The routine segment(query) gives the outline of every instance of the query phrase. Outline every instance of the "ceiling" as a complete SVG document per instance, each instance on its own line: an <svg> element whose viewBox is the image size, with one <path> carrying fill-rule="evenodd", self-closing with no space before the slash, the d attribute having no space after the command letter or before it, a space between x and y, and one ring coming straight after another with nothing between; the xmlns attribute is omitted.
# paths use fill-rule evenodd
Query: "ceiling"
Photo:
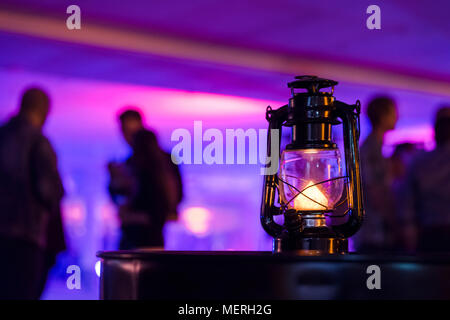
<svg viewBox="0 0 450 320"><path fill-rule="evenodd" d="M433 88L443 86L437 93L446 96L446 89L450 88L450 21L447 16L450 9L450 3L446 1L378 1L381 11L381 30L368 30L365 25L367 7L372 2L362 1L245 1L233 0L224 2L204 0L182 1L157 1L78 0L77 5L81 7L82 27L92 24L114 30L128 30L144 35L155 35L171 41L190 41L185 46L177 47L177 52L168 54L138 50L126 43L117 43L115 48L95 44L98 38L87 44L67 38L50 39L36 27L32 35L18 26L0 28L0 68L12 70L28 70L65 76L219 93L267 99L286 98L285 80L296 73L320 71L346 83L370 85L374 87L397 87L404 90L420 91L423 83L424 91L436 94ZM66 16L66 8L74 1L60 0L2 0L0 10L9 13L21 12L41 19L50 18L60 22L63 29ZM237 61L241 52L251 52L250 58L237 65L219 54L208 62L208 55L211 48L238 50ZM271 55L267 63L281 63L282 68L262 66L251 61L265 58L267 54ZM191 45L203 47L200 57L185 54ZM398 75L406 77L405 81L389 81ZM370 81L380 71L388 73L382 77ZM296 59L303 62L294 67ZM425 85L424 79L434 81ZM330 72L327 64L331 63Z"/></svg>

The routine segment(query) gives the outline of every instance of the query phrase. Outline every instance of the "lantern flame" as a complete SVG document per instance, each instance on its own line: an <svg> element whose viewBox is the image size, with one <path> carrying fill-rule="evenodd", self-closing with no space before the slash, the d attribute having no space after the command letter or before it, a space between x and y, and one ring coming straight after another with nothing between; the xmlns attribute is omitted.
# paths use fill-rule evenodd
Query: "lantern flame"
<svg viewBox="0 0 450 320"><path fill-rule="evenodd" d="M308 188L298 195L296 197L294 200L294 209L301 211L303 210L308 211L325 210L328 206L328 200L324 194L320 191L318 187L314 185L311 180L307 185Z"/></svg>

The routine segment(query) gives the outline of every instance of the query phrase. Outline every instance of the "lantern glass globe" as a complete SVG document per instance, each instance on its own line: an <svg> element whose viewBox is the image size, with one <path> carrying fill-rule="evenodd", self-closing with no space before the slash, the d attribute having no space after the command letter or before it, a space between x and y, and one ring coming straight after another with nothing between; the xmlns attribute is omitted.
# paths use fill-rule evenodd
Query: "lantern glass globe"
<svg viewBox="0 0 450 320"><path fill-rule="evenodd" d="M288 209L294 209L298 211L332 211L341 197L343 192L345 179L341 178L343 176L339 149L306 149L284 150L281 157L280 166L278 176L280 180L279 185L279 190L282 202Z"/></svg>

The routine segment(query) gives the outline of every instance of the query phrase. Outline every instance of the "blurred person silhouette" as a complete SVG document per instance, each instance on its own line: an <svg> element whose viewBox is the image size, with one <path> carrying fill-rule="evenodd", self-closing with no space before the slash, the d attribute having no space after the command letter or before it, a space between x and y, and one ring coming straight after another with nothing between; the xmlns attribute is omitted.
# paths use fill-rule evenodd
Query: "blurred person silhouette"
<svg viewBox="0 0 450 320"><path fill-rule="evenodd" d="M450 193L450 106L444 106L438 110L435 118L434 127L436 148L421 155L413 162L409 171L402 204L402 211L404 230L404 237L410 252L450 252L450 209L449 205Z"/></svg>
<svg viewBox="0 0 450 320"><path fill-rule="evenodd" d="M391 183L389 160L384 157L382 153L382 148L386 132L394 129L398 119L398 115L396 103L392 98L385 96L379 96L370 101L367 108L367 114L373 129L362 144L360 149L361 169L364 197L364 204L366 213L364 222L361 229L354 238L356 247L358 251L368 253L384 252L392 250L394 239L393 229L395 222L393 198L390 191Z"/></svg>
<svg viewBox="0 0 450 320"><path fill-rule="evenodd" d="M397 190L406 177L408 169L415 157L419 152L418 147L413 143L401 143L396 145L392 154L390 158L392 179L393 188Z"/></svg>
<svg viewBox="0 0 450 320"><path fill-rule="evenodd" d="M402 213L402 203L401 199L404 197L403 193L405 190L405 185L407 178L407 174L412 163L421 151L416 144L410 143L403 143L396 145L393 153L390 158L391 176L391 189L394 201L395 217L395 224L393 227L394 240L393 249L398 252L402 252L409 251L408 245L409 241L406 241L404 237L405 233L402 222L403 218L401 215Z"/></svg>
<svg viewBox="0 0 450 320"><path fill-rule="evenodd" d="M65 243L61 217L60 204L64 191L57 167L57 157L48 139L43 135L42 130L48 116L50 101L46 93L38 88L30 88L24 92L18 114L0 127L0 251L2 255L2 262L0 266L0 273L2 277L0 284L0 299L38 299L44 288L48 272L55 262L56 255L65 249Z"/></svg>
<svg viewBox="0 0 450 320"><path fill-rule="evenodd" d="M182 197L182 190L181 177L178 168L171 160L170 156L160 148L154 133L144 127L141 113L135 109L131 108L121 113L119 117L122 133L125 140L131 147L132 153L125 163L109 162L108 167L110 175L109 191L113 200L118 206L122 234L120 242L120 249L125 250L148 247L164 247L163 228L166 221L176 219L177 213L177 206Z"/></svg>

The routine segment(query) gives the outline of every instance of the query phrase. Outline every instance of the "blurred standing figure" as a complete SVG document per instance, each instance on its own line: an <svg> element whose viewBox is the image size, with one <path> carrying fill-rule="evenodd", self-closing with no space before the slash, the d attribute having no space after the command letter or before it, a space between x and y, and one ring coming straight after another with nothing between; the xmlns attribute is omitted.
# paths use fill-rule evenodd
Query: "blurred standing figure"
<svg viewBox="0 0 450 320"><path fill-rule="evenodd" d="M409 244L410 241L404 238L407 231L404 226L402 214L403 212L403 202L400 200L404 197L405 187L410 166L414 160L422 151L413 143L402 143L397 145L390 159L392 178L391 190L394 198L395 220L394 232L396 236L395 238L396 242L393 249L400 252L410 251Z"/></svg>
<svg viewBox="0 0 450 320"><path fill-rule="evenodd" d="M113 200L118 206L122 235L120 243L120 249L125 250L146 247L164 247L163 228L166 221L176 215L177 207L182 198L181 180L178 169L172 162L169 155L159 147L155 134L151 131L144 128L142 117L140 113L133 109L128 109L119 115L123 136L132 149L132 154L125 163L109 163L108 167L110 174L109 190Z"/></svg>
<svg viewBox="0 0 450 320"><path fill-rule="evenodd" d="M49 111L49 99L46 93L37 88L32 88L25 91L22 98L19 113L0 128L0 250L2 257L0 272L2 279L0 283L0 298L7 299L38 299L43 291L48 272L54 263L57 253L65 249L65 245L61 218L60 203L64 193L63 186L58 172L56 155L50 143L41 131Z"/></svg>
<svg viewBox="0 0 450 320"><path fill-rule="evenodd" d="M402 183L406 177L408 169L415 157L419 152L419 150L415 144L411 143L401 143L396 145L393 153L390 158L391 166L392 177L392 181L394 189L399 189Z"/></svg>
<svg viewBox="0 0 450 320"><path fill-rule="evenodd" d="M434 127L435 133L436 148L432 151L424 154L417 158L413 163L410 170L402 203L404 221L403 222L406 231L404 235L409 245L409 250L413 252L416 250L423 252L450 252L450 208L449 204L450 196L450 106L440 108L436 115Z"/></svg>
<svg viewBox="0 0 450 320"><path fill-rule="evenodd" d="M398 119L397 107L393 98L381 96L374 99L368 104L367 113L372 126L372 130L360 148L361 165L364 196L364 203L366 214L362 228L355 238L357 250L363 252L378 252L391 250L393 242L393 228L395 221L392 196L390 191L391 189L389 161L382 154L382 146L386 132L394 129Z"/></svg>

